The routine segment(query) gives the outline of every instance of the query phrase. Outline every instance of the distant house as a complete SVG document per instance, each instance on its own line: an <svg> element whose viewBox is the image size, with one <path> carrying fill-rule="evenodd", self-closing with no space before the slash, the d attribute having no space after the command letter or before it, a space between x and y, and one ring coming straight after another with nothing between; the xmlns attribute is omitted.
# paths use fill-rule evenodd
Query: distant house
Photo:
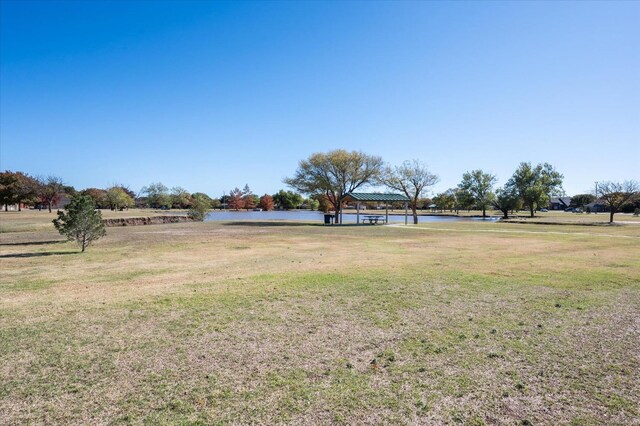
<svg viewBox="0 0 640 426"><path fill-rule="evenodd" d="M17 204L5 204L4 206L4 210L7 211L18 211L24 209L28 209L29 207L28 205L24 203L20 203L19 205Z"/></svg>
<svg viewBox="0 0 640 426"><path fill-rule="evenodd" d="M590 212L603 212L607 211L607 210L606 206L603 200L600 199L593 202L585 205L584 207L585 211Z"/></svg>
<svg viewBox="0 0 640 426"><path fill-rule="evenodd" d="M68 204L70 203L71 199L66 195L61 195L57 200L52 203L51 208L54 209L65 209ZM48 209L48 207L46 203L38 203L40 204L36 204L34 208L39 210L43 210Z"/></svg>
<svg viewBox="0 0 640 426"><path fill-rule="evenodd" d="M570 207L572 197L552 197L550 200L548 209L551 210L564 210Z"/></svg>

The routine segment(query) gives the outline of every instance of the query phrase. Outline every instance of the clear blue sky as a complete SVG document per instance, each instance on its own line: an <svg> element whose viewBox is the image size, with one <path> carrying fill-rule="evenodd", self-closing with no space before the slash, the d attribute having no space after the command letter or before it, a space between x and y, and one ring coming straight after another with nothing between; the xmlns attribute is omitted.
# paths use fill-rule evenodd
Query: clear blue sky
<svg viewBox="0 0 640 426"><path fill-rule="evenodd" d="M495 173L503 184L521 161L550 162L565 175L565 190L570 194L592 190L594 180L640 179L640 2L253 2L17 1L1 0L0 168L40 175L56 174L78 189L123 183L136 190L155 180L216 196L247 183L258 194L283 189L282 178L292 175L299 161L314 152L341 148L379 155L392 164L418 157L442 178L435 192L457 185L463 172L477 168Z"/></svg>

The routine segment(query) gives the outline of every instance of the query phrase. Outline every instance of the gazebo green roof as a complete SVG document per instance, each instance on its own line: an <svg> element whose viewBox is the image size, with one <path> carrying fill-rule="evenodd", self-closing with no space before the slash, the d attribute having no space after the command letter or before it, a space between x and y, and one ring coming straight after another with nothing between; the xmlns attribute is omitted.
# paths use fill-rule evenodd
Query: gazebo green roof
<svg viewBox="0 0 640 426"><path fill-rule="evenodd" d="M351 200L355 201L376 202L406 202L411 200L404 195L400 194L390 193L349 193L345 195L345 200L347 201Z"/></svg>

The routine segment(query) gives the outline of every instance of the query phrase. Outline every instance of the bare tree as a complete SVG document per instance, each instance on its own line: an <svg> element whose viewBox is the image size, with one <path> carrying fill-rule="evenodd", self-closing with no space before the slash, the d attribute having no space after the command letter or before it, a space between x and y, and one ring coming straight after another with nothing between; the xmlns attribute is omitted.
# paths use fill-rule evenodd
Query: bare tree
<svg viewBox="0 0 640 426"><path fill-rule="evenodd" d="M54 176L48 176L46 179L42 178L37 179L39 183L38 194L41 203L46 204L50 213L51 213L53 204L57 204L64 192L64 183L61 178Z"/></svg>
<svg viewBox="0 0 640 426"><path fill-rule="evenodd" d="M605 206L609 208L610 212L610 223L613 223L614 214L625 204L634 200L640 196L640 185L637 181L629 180L630 181L618 182L607 181L598 183L595 196L604 202Z"/></svg>
<svg viewBox="0 0 640 426"><path fill-rule="evenodd" d="M439 180L438 176L431 173L425 164L416 159L403 162L401 166L392 167L388 166L384 169L381 181L388 187L395 190L400 191L410 199L410 204L412 211L414 224L418 223L417 207L420 198L424 196L427 189L436 184Z"/></svg>
<svg viewBox="0 0 640 426"><path fill-rule="evenodd" d="M361 152L341 150L335 150L327 153L315 153L305 160L300 161L294 177L284 179L284 183L303 193L311 195L320 193L324 194L333 207L336 213L335 223L339 223L343 200L345 195L366 184L376 182L379 178L383 163L380 157L368 155Z"/></svg>

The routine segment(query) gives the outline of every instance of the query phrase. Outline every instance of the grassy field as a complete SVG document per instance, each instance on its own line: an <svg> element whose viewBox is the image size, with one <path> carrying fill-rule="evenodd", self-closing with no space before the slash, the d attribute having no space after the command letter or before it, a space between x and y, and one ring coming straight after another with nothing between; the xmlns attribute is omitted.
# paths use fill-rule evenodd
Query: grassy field
<svg viewBox="0 0 640 426"><path fill-rule="evenodd" d="M559 211L537 212L532 219L528 211L519 211L509 217L513 220L538 223L561 224L576 224L603 225L609 223L609 213L580 213L580 214L569 212ZM422 211L418 210L418 215L443 216L457 215L464 217L475 217L482 216L482 211L477 210L465 211L460 211L456 214L455 211L431 212L426 210ZM616 213L614 216L614 223L620 223L625 224L629 223L636 224L640 224L640 216L635 216L630 213ZM487 216L500 218L503 214L497 211L487 210ZM404 214L404 210L390 210L390 214ZM346 212L355 214L355 210L347 210ZM371 212L371 209L366 212ZM380 213L380 211L375 212Z"/></svg>
<svg viewBox="0 0 640 426"><path fill-rule="evenodd" d="M107 236L80 255L76 245L63 241L42 216L0 214L0 424L460 424L551 425L640 424L640 225L595 227L496 223L436 223L417 226L321 226L298 223L193 223L109 228Z"/></svg>

